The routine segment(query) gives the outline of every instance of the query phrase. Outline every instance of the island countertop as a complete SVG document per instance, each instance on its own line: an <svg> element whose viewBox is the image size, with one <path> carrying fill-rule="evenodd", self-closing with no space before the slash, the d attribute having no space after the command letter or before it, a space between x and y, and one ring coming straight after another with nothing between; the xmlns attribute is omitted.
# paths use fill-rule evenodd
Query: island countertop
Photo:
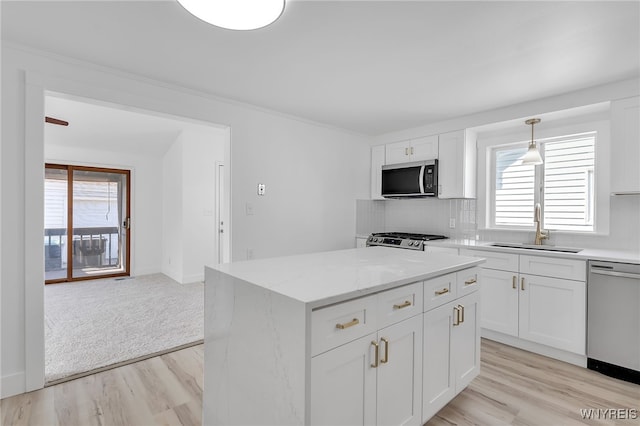
<svg viewBox="0 0 640 426"><path fill-rule="evenodd" d="M313 308L330 304L373 293L401 285L424 280L451 272L472 267L482 263L484 259L436 253L427 254L422 251L415 251L384 247L368 247L263 259L235 262L227 264L215 265L212 269L302 302Z"/></svg>

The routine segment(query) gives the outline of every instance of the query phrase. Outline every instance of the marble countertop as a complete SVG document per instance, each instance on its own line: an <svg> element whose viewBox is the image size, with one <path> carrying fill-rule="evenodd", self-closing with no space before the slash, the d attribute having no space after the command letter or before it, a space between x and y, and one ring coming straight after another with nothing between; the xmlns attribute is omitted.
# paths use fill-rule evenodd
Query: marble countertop
<svg viewBox="0 0 640 426"><path fill-rule="evenodd" d="M490 245L496 242L491 241L472 239L457 239L449 238L442 240L435 240L429 241L425 244L432 246L459 248L478 249L502 252L508 252L516 254L526 254L562 258L585 260L594 260L618 262L640 264L640 251L624 250L597 248L585 248L577 253L558 252L542 250L523 249L503 247L493 247ZM356 234L356 238L368 238L368 235L360 234Z"/></svg>
<svg viewBox="0 0 640 426"><path fill-rule="evenodd" d="M523 254L562 258L585 260L594 260L618 262L633 263L640 264L640 252L624 250L585 248L577 253L559 252L543 250L536 250L521 248L495 247L490 245L495 242L470 239L448 239L444 240L436 240L427 242L427 245L446 247L477 249L518 254Z"/></svg>
<svg viewBox="0 0 640 426"><path fill-rule="evenodd" d="M427 256L421 251L400 250L396 248L378 247L369 247L290 256L236 262L213 266L211 268L307 304L313 308L362 296L401 285L423 280L480 264L485 260L472 257L435 253Z"/></svg>

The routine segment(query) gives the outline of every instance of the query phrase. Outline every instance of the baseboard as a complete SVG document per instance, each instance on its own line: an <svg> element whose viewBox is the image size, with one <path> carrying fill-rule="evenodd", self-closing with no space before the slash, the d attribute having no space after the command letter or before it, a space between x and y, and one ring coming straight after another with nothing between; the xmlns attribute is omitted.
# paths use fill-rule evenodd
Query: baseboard
<svg viewBox="0 0 640 426"><path fill-rule="evenodd" d="M196 274L185 276L183 276L183 278L181 282L182 284L186 284L200 282L204 282L204 273L200 274Z"/></svg>
<svg viewBox="0 0 640 426"><path fill-rule="evenodd" d="M481 328L481 336L490 340L493 340L504 344L552 358L582 367L587 368L587 359L586 355L582 355L569 352L518 338L513 336L507 335L487 329Z"/></svg>
<svg viewBox="0 0 640 426"><path fill-rule="evenodd" d="M1 380L0 389L0 399L3 399L12 396L24 393L26 392L25 377L25 372L21 372L5 376L2 376Z"/></svg>
<svg viewBox="0 0 640 426"><path fill-rule="evenodd" d="M135 276L149 275L153 274L162 273L162 272L161 268L157 267L146 267L142 268L136 268L132 275Z"/></svg>

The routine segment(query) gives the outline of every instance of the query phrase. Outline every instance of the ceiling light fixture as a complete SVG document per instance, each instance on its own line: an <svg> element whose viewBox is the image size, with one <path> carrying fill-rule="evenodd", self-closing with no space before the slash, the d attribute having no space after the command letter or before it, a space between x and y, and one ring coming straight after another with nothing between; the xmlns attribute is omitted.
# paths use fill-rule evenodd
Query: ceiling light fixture
<svg viewBox="0 0 640 426"><path fill-rule="evenodd" d="M525 124L531 125L531 141L529 145L528 150L522 158L522 164L534 165L538 165L543 164L542 158L537 148L536 143L534 139L534 125L540 123L542 119L536 118L525 120Z"/></svg>
<svg viewBox="0 0 640 426"><path fill-rule="evenodd" d="M196 17L208 23L218 27L234 30L250 30L262 28L274 22L280 17L284 10L285 4L285 0L177 0L185 9Z"/></svg>

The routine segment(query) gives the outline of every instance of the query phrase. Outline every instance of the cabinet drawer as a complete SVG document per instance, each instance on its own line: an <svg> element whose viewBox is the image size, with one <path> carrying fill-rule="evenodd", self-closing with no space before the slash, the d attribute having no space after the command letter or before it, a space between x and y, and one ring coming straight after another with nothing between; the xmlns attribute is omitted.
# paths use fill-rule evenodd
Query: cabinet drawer
<svg viewBox="0 0 640 426"><path fill-rule="evenodd" d="M586 261L538 256L520 255L520 271L521 273L580 281L586 281Z"/></svg>
<svg viewBox="0 0 640 426"><path fill-rule="evenodd" d="M482 268L497 269L517 272L519 264L518 259L519 255L515 254L490 251L480 250L461 250L461 255L485 258L486 262L481 265Z"/></svg>
<svg viewBox="0 0 640 426"><path fill-rule="evenodd" d="M311 348L313 356L371 333L377 331L376 317L377 295L373 295L362 298L348 301L313 311L311 315Z"/></svg>
<svg viewBox="0 0 640 426"><path fill-rule="evenodd" d="M456 296L461 297L472 292L476 291L479 287L481 270L479 266L463 270L456 273L456 279L457 283L456 287Z"/></svg>
<svg viewBox="0 0 640 426"><path fill-rule="evenodd" d="M378 294L377 310L378 318L378 328L380 329L408 318L415 315L423 313L423 282L416 282L416 283L385 291Z"/></svg>
<svg viewBox="0 0 640 426"><path fill-rule="evenodd" d="M428 280L424 282L424 312L428 311L436 307L446 303L452 300L456 297L456 273L451 273L446 275L445 275Z"/></svg>

